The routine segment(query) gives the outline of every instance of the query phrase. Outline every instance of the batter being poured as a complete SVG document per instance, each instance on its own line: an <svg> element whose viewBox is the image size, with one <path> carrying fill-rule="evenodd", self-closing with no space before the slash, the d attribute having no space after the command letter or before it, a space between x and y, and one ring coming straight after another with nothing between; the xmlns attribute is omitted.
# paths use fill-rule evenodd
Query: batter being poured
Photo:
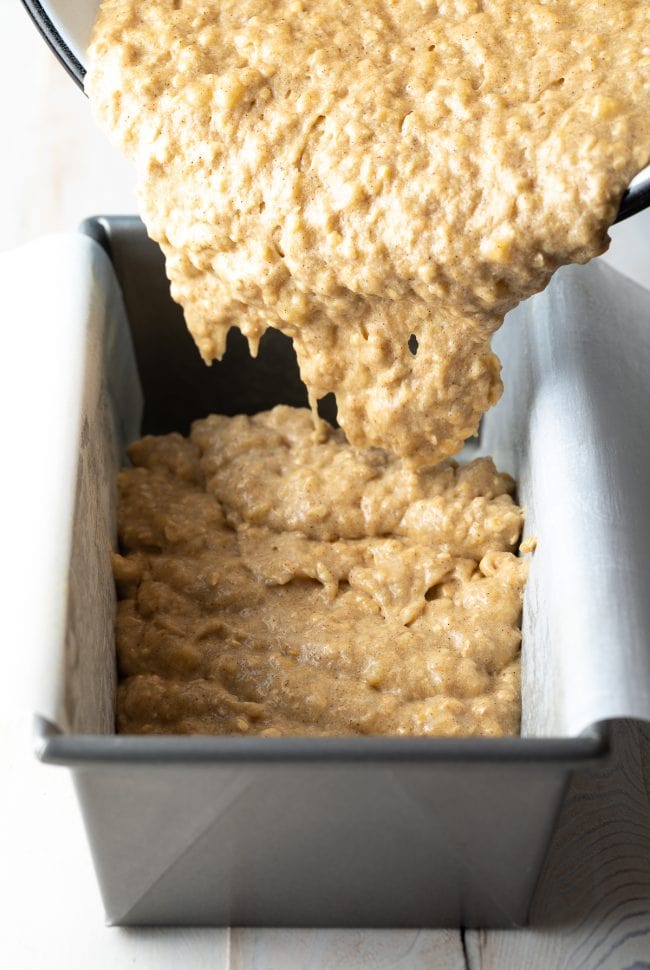
<svg viewBox="0 0 650 970"><path fill-rule="evenodd" d="M205 361L222 356L229 327L239 326L254 351L267 326L291 335L312 401L335 391L344 436L303 412L281 407L253 418L213 417L195 423L189 440L176 435L134 443L118 486L121 553L113 559L119 594L117 645L122 680L117 701L118 729L130 733L368 734L493 735L517 732L519 721L519 621L526 564L515 555L523 516L511 497L513 483L484 458L463 468L443 460L459 448L500 393L499 365L489 341L508 308L545 285L559 264L585 261L603 250L622 192L650 156L650 5L644 0L551 0L541 3L498 0L103 0L92 43L87 89L99 119L137 165L143 219L165 253L172 288Z"/></svg>
<svg viewBox="0 0 650 970"><path fill-rule="evenodd" d="M513 4L510 0L315 0L103 0L91 48L87 89L99 120L137 165L142 213L150 233L164 249L174 298L184 307L187 323L206 362L222 356L229 327L239 326L253 349L269 325L291 335L312 400L335 391L340 423L354 446L381 445L423 466L455 453L500 395L499 365L488 342L508 309L545 285L559 264L588 260L604 250L622 192L650 156L650 6L646 0L551 0Z"/></svg>

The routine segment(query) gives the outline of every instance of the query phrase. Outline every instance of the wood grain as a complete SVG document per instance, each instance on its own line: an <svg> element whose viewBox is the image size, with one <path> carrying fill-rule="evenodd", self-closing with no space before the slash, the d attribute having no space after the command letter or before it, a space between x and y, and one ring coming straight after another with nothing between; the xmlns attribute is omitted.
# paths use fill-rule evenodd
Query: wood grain
<svg viewBox="0 0 650 970"><path fill-rule="evenodd" d="M572 787L535 901L531 928L518 931L375 931L275 930L187 931L107 930L98 923L75 937L75 906L69 906L69 927L57 925L57 935L66 934L65 966L81 965L82 955L94 949L93 965L119 970L136 964L144 968L174 965L190 968L210 965L216 970L503 970L650 970L650 727L623 723L616 728L614 758L599 774L579 778ZM135 212L132 172L94 127L84 99L37 36L17 0L0 0L0 249L11 247L44 232L73 229L84 216L99 212ZM51 951L52 941L33 937L31 965L64 966ZM42 766L29 766L37 786L44 777ZM623 246L623 226L616 230L616 246ZM634 228L636 253L639 247L640 222ZM43 880L42 867L35 867L33 878ZM84 839L78 821L75 839ZM649 213L644 224L650 233Z"/></svg>
<svg viewBox="0 0 650 970"><path fill-rule="evenodd" d="M471 932L467 934L469 966L474 970L500 970L505 967L525 967L529 970L614 970L650 968L650 726L620 721L613 729L613 759L602 771L576 778L562 812L557 831L533 905L531 929L515 932Z"/></svg>
<svg viewBox="0 0 650 970"><path fill-rule="evenodd" d="M650 970L650 726L622 721L613 727L613 756L602 770L574 778L533 904L530 929L507 931L411 931L232 930L229 970L283 970L295 967L326 970L396 967L411 970L601 970Z"/></svg>
<svg viewBox="0 0 650 970"><path fill-rule="evenodd" d="M369 930L296 930L232 929L231 934L231 950L229 970L288 970L302 968L313 970L414 970L465 970L466 966L460 935L457 931Z"/></svg>

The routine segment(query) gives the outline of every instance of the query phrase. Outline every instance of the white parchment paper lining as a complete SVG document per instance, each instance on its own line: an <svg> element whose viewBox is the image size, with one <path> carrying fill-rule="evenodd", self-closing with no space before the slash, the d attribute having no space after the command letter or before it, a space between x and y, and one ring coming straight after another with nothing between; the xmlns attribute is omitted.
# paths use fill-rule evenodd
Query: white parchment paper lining
<svg viewBox="0 0 650 970"><path fill-rule="evenodd" d="M504 397L485 420L480 448L519 479L519 497L526 510L526 534L539 537L525 594L522 667L523 734L574 736L600 720L623 717L650 718L650 293L598 261L585 267L567 267L557 273L548 289L513 311L493 343L503 362Z"/></svg>
<svg viewBox="0 0 650 970"><path fill-rule="evenodd" d="M525 598L523 664L523 734L574 737L599 720L621 717L650 718L650 294L600 263L560 270L548 290L512 312L493 343L503 362L504 398L484 419L480 448L519 479L519 498L527 512L526 534L539 538ZM26 649L38 652L36 712L68 732L111 733L115 674L113 637L114 599L108 551L115 538L113 484L125 442L138 434L141 400L122 301L108 258L96 244L80 235L46 238L0 259L0 284L5 292L22 278L22 297L13 308L11 325L43 338L58 372L42 392L41 409L49 409L49 462L39 496L47 511L34 523L29 598L33 613L26 629ZM46 283L47 293L29 282Z"/></svg>

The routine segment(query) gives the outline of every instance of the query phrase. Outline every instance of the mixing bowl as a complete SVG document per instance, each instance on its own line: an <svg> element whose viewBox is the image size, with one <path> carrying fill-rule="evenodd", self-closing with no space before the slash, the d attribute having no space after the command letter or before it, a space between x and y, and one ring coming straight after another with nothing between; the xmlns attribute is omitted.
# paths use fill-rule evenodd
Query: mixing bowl
<svg viewBox="0 0 650 970"><path fill-rule="evenodd" d="M37 0L23 0L24 5L41 34L61 63L78 85L83 89L85 53L100 0L52 0L42 3ZM619 222L650 206L650 165L636 177L623 197L616 222Z"/></svg>

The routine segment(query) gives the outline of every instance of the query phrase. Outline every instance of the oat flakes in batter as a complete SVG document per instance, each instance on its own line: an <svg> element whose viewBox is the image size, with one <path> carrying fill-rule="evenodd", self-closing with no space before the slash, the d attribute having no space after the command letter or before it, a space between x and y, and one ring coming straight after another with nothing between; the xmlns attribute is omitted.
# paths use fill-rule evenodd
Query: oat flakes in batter
<svg viewBox="0 0 650 970"><path fill-rule="evenodd" d="M308 414L281 409L253 418L213 418L195 424L190 442L171 436L134 445L135 465L121 476L118 648L122 673L117 715L122 732L496 734L518 730L519 613L526 566L514 556L522 519L508 481L485 459L460 470L451 462L427 468L456 451L500 393L499 365L488 343L508 308L545 285L559 264L585 261L603 250L623 189L650 156L650 5L644 0L558 0L514 3L504 0L103 0L91 47L87 88L97 116L137 167L142 212L150 234L162 245L173 290L205 361L222 356L229 327L238 325L254 350L268 325L291 335L312 401L334 390L344 432L359 452L322 424L313 429Z"/></svg>
<svg viewBox="0 0 650 970"><path fill-rule="evenodd" d="M90 49L86 88L99 121L137 166L142 215L151 234L163 247L174 296L206 361L222 356L229 327L238 326L254 348L266 327L275 326L293 337L303 377L314 399L335 391L340 423L355 446L379 445L426 465L455 453L500 394L499 365L488 343L507 309L545 285L559 264L586 261L604 250L622 192L650 156L650 4L645 0L270 0L103 0ZM411 333L418 339L416 356L407 348Z"/></svg>
<svg viewBox="0 0 650 970"><path fill-rule="evenodd" d="M121 679L118 695L118 728L123 733L485 735L516 734L519 726L519 624L526 563L515 555L523 516L511 497L514 482L483 458L461 468L451 461L420 470L382 450L358 451L347 444L342 433L323 424L316 435L309 411L281 406L251 418L214 416L194 423L189 440L177 435L143 439L129 449L135 467L120 472L119 528L122 552L113 559L119 593L117 642Z"/></svg>

